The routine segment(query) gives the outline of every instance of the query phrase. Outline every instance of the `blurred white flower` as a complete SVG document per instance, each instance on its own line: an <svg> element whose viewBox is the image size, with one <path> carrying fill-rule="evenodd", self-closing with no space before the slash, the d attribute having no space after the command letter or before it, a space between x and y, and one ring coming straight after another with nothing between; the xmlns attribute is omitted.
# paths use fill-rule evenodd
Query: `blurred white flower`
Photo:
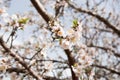
<svg viewBox="0 0 120 80"><path fill-rule="evenodd" d="M52 26L51 29L52 27L52 32L55 32L59 30L59 26Z"/></svg>
<svg viewBox="0 0 120 80"><path fill-rule="evenodd" d="M74 31L74 28L67 31L67 38L73 43L77 43L80 39L82 35L82 24L80 22L79 27L78 25Z"/></svg>
<svg viewBox="0 0 120 80"><path fill-rule="evenodd" d="M46 48L43 48L41 52L41 54L45 59L47 55L46 52L47 51Z"/></svg>
<svg viewBox="0 0 120 80"><path fill-rule="evenodd" d="M69 29L67 32L67 35L71 35L74 34L75 31L73 29Z"/></svg>
<svg viewBox="0 0 120 80"><path fill-rule="evenodd" d="M57 34L59 36L63 36L63 32L62 31L58 31Z"/></svg>
<svg viewBox="0 0 120 80"><path fill-rule="evenodd" d="M94 79L95 72L93 68L90 73L89 79L91 80L95 80Z"/></svg>
<svg viewBox="0 0 120 80"><path fill-rule="evenodd" d="M54 21L54 25L59 26L59 22L58 21Z"/></svg>
<svg viewBox="0 0 120 80"><path fill-rule="evenodd" d="M64 36L64 31L62 27L60 27L59 31L57 33L58 36L63 36L64 38L65 34Z"/></svg>
<svg viewBox="0 0 120 80"><path fill-rule="evenodd" d="M11 19L16 20L18 20L18 18L16 14L13 14L11 17Z"/></svg>
<svg viewBox="0 0 120 80"><path fill-rule="evenodd" d="M53 62L49 62L48 64L46 61L45 66L45 68L48 70L52 70L53 68Z"/></svg>
<svg viewBox="0 0 120 80"><path fill-rule="evenodd" d="M34 66L36 63L36 59L32 59L34 60L31 60L29 64L30 66Z"/></svg>
<svg viewBox="0 0 120 80"><path fill-rule="evenodd" d="M20 26L19 23L15 23L17 24L13 25L19 27Z"/></svg>
<svg viewBox="0 0 120 80"><path fill-rule="evenodd" d="M89 66L93 64L93 60L92 57L87 55L86 57L85 55L85 59L84 62L85 66Z"/></svg>
<svg viewBox="0 0 120 80"><path fill-rule="evenodd" d="M76 39L76 41L79 41L82 35L82 33L78 31L77 30L74 34L74 35Z"/></svg>
<svg viewBox="0 0 120 80"><path fill-rule="evenodd" d="M80 32L82 32L83 28L82 27L82 22L80 23L79 24L77 28L77 31Z"/></svg>
<svg viewBox="0 0 120 80"><path fill-rule="evenodd" d="M65 39L63 39L61 43L61 47L64 49L69 49L70 47L71 46L69 41Z"/></svg>

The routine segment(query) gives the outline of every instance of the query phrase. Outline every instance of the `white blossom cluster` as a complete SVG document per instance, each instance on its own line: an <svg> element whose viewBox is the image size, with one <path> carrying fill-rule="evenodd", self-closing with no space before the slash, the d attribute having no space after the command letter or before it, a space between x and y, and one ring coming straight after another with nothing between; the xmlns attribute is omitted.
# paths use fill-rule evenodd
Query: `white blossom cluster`
<svg viewBox="0 0 120 80"><path fill-rule="evenodd" d="M13 27L24 28L28 22L29 18L26 16L21 16L18 14L9 15L7 11L7 8L6 7L0 8L0 25L3 26L7 26L5 25Z"/></svg>
<svg viewBox="0 0 120 80"><path fill-rule="evenodd" d="M75 63L72 67L77 76L81 76L83 78L89 78L89 80L93 80L93 77L95 73L94 74L94 69L91 68L93 67L89 67L94 63L93 57L94 58L96 54L97 56L97 53L95 49L93 48L88 48L86 45L82 44L76 47L80 49L77 50L76 56L75 56L77 61L76 64ZM87 76L88 74L89 76L90 77Z"/></svg>
<svg viewBox="0 0 120 80"><path fill-rule="evenodd" d="M64 49L70 49L74 44L75 46L76 42L80 40L82 33L82 23L79 23L77 27L75 28L77 29L72 28L66 31L63 29L63 27L57 22L55 21L50 23L50 27L53 33L52 35L55 39L59 39L60 43L60 46Z"/></svg>

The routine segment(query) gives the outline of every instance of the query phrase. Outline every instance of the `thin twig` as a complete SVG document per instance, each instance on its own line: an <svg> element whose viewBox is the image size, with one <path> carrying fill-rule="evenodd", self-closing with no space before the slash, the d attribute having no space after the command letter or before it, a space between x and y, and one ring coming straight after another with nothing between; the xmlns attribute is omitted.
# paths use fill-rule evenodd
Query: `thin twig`
<svg viewBox="0 0 120 80"><path fill-rule="evenodd" d="M91 66L100 68L110 71L112 73L114 73L120 75L120 72L114 70L106 67L104 66L94 64Z"/></svg>

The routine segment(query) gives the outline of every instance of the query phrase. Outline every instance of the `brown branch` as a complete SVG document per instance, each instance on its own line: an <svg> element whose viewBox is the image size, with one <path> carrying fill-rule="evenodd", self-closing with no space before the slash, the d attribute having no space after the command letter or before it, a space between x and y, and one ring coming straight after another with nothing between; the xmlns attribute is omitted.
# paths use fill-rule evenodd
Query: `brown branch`
<svg viewBox="0 0 120 80"><path fill-rule="evenodd" d="M94 65L91 66L100 68L110 71L112 73L120 75L120 72L114 70L106 67L104 66L94 64Z"/></svg>
<svg viewBox="0 0 120 80"><path fill-rule="evenodd" d="M30 0L33 5L38 12L43 18L47 23L51 20L52 20L52 16L49 15L43 6L40 2L39 0Z"/></svg>
<svg viewBox="0 0 120 80"><path fill-rule="evenodd" d="M89 45L88 47L93 47L98 48L103 50L108 51L108 50L112 52L114 56L119 57L120 59L120 53L116 53L115 51L108 47L97 46L93 45Z"/></svg>
<svg viewBox="0 0 120 80"><path fill-rule="evenodd" d="M26 73L26 70L25 69L21 69L13 67L14 68L8 68L6 71L10 73L13 72L15 72L19 74L20 73Z"/></svg>
<svg viewBox="0 0 120 80"><path fill-rule="evenodd" d="M38 80L42 79L41 78L41 77L36 74L36 72L35 72L28 67L28 66L22 58L14 52L9 49L6 44L3 40L1 36L0 39L0 44L4 49L5 51L9 53L10 57L11 56L23 66L30 74L32 76Z"/></svg>
<svg viewBox="0 0 120 80"><path fill-rule="evenodd" d="M48 80L71 80L71 78L67 78L61 79L54 77L49 76L45 76L45 78L43 79Z"/></svg>
<svg viewBox="0 0 120 80"><path fill-rule="evenodd" d="M71 72L72 76L72 80L79 80L79 79L75 74L72 67L75 63L75 60L72 54L71 55L71 51L69 49L65 49L67 50L64 50L66 54L68 59L69 65Z"/></svg>
<svg viewBox="0 0 120 80"><path fill-rule="evenodd" d="M115 27L117 26L112 25L108 20L101 16L91 11L82 9L83 8L79 8L74 5L68 1L66 2L70 5L69 6L78 11L83 13L87 14L96 18L100 21L104 23L107 27L111 28L114 32L115 33L120 37L120 30Z"/></svg>
<svg viewBox="0 0 120 80"><path fill-rule="evenodd" d="M56 63L67 64L67 62L65 62L57 60L49 60L41 59L36 61L39 62L44 61Z"/></svg>
<svg viewBox="0 0 120 80"><path fill-rule="evenodd" d="M36 55L40 53L42 49L39 49L30 59L32 60Z"/></svg>
<svg viewBox="0 0 120 80"><path fill-rule="evenodd" d="M72 52L68 49L66 49L64 50L68 58L69 62L70 65L74 65L75 64L75 60L71 53Z"/></svg>

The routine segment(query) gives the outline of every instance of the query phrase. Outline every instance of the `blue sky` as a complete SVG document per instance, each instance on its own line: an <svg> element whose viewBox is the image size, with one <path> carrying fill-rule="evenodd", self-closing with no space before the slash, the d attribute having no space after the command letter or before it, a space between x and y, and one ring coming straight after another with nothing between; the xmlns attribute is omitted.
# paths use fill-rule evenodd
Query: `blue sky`
<svg viewBox="0 0 120 80"><path fill-rule="evenodd" d="M30 10L29 5L30 7L31 2L30 4L30 0L19 0L15 1L17 0L12 0L10 7L8 11L10 14L19 13L19 12L22 13L27 11Z"/></svg>

